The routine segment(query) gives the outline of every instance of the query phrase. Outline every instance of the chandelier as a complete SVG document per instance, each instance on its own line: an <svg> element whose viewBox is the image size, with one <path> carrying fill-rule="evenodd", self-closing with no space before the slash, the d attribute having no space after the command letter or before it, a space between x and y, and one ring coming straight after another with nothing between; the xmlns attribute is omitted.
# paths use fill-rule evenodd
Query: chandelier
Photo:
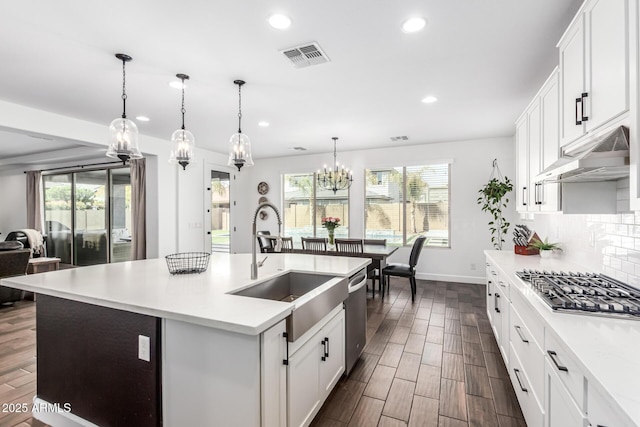
<svg viewBox="0 0 640 427"><path fill-rule="evenodd" d="M187 166L193 159L195 139L192 133L185 129L184 118L186 113L184 100L185 86L185 80L189 80L189 76L185 74L178 74L176 75L182 82L182 106L181 110L182 116L182 124L181 128L173 132L171 139L173 146L169 160L170 163L176 163L182 166L185 171Z"/></svg>
<svg viewBox="0 0 640 427"><path fill-rule="evenodd" d="M239 172L243 166L253 166L254 164L252 159L250 138L247 135L242 133L241 126L242 113L241 108L241 88L246 82L242 80L235 80L234 84L238 85L239 108L238 117L238 133L233 134L230 139L228 166L236 166Z"/></svg>
<svg viewBox="0 0 640 427"><path fill-rule="evenodd" d="M336 143L339 137L333 137L334 145L334 150L333 152L334 156L333 169L327 170L327 166L325 164L323 172L318 171L317 176L317 185L322 189L327 190L331 190L335 193L339 190L348 189L351 185L353 181L352 172L343 166L340 168L337 158Z"/></svg>
<svg viewBox="0 0 640 427"><path fill-rule="evenodd" d="M123 111L121 117L114 119L111 123L109 129L110 135L109 146L106 155L113 158L118 158L125 164L128 159L138 159L143 157L138 147L138 140L139 132L135 123L126 117L126 77L125 66L126 62L130 62L133 58L128 55L119 53L114 56L122 61L122 93L121 98L123 102Z"/></svg>

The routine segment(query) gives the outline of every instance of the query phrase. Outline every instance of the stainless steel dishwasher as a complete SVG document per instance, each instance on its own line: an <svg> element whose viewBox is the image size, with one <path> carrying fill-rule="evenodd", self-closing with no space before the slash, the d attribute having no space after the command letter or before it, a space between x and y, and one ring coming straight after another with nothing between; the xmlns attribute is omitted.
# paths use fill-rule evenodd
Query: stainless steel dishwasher
<svg viewBox="0 0 640 427"><path fill-rule="evenodd" d="M345 308L346 336L345 344L346 348L346 374L348 376L360 356L366 344L367 305L366 296L366 290L367 275L366 268L349 277L349 295L344 304Z"/></svg>

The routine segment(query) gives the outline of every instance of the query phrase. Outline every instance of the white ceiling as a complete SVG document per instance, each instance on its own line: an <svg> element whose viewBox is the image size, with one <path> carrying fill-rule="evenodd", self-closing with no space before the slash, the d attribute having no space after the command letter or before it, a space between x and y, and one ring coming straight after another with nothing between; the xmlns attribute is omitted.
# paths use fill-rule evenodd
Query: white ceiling
<svg viewBox="0 0 640 427"><path fill-rule="evenodd" d="M186 94L186 127L194 133L198 147L225 153L230 135L237 130L237 89L232 80L246 79L243 91L243 131L252 138L254 158L294 155L289 147L304 146L311 153L332 151L331 136L339 136L338 151L513 135L515 120L558 61L555 45L582 1L578 0L548 0L526 1L502 0L401 0L328 0L313 2L295 0L183 1L152 0L93 2L82 0L23 0L6 3L0 16L0 82L0 99L98 123L107 124L121 114L121 64L113 55L120 51L134 57L127 67L127 116L147 115L152 121L138 124L141 133L166 139L180 126L180 91L167 86L177 72L191 75ZM278 51L310 41L318 42L332 62L296 70ZM24 136L24 152L6 152L11 135L0 131L0 159L38 151L38 140ZM416 14L428 18L427 29L415 34L404 34L399 27L405 19ZM284 12L292 18L292 27L284 32L270 28L266 20L272 12ZM429 105L419 102L431 93L440 101ZM391 142L389 137L407 135L408 141ZM256 125L262 119L272 124L267 129ZM67 141L47 141L65 149Z"/></svg>

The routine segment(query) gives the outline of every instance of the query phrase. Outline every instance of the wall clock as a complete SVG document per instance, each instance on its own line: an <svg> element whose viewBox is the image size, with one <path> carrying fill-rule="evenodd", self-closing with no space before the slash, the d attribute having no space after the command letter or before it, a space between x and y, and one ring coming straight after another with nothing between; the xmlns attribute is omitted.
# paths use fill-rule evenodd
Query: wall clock
<svg viewBox="0 0 640 427"><path fill-rule="evenodd" d="M268 193L269 189L269 185L265 182L260 182L258 185L257 189L259 194L262 195L264 195Z"/></svg>

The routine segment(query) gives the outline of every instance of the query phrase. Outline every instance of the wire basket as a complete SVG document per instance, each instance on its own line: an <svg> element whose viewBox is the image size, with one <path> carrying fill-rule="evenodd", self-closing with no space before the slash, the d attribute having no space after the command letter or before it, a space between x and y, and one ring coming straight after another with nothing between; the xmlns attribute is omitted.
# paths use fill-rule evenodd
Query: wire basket
<svg viewBox="0 0 640 427"><path fill-rule="evenodd" d="M201 273L207 270L210 256L210 254L205 252L188 252L184 253L170 254L165 257L170 274L182 274Z"/></svg>

